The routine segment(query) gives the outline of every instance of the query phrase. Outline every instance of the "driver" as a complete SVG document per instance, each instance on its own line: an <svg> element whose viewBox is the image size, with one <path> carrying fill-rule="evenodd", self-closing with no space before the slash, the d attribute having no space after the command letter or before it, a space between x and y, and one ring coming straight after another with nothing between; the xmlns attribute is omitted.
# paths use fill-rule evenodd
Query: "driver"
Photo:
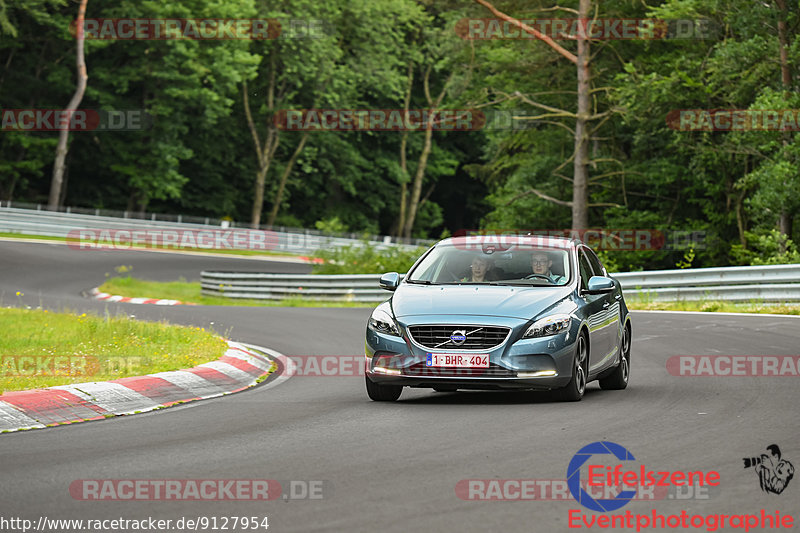
<svg viewBox="0 0 800 533"><path fill-rule="evenodd" d="M533 273L534 274L547 277L553 284L557 284L561 283L565 280L564 276L554 274L551 270L553 262L549 254L542 251L534 251L531 256L531 265Z"/></svg>

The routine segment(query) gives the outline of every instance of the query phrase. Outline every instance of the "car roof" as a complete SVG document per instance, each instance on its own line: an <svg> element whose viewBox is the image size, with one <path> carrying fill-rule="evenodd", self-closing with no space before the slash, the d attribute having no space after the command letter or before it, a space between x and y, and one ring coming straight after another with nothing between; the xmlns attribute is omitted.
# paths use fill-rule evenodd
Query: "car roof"
<svg viewBox="0 0 800 533"><path fill-rule="evenodd" d="M451 237L440 241L435 245L448 245L474 247L481 246L495 246L512 245L535 246L570 249L578 246L584 243L578 239L543 235L492 234L487 232L486 234L481 234Z"/></svg>

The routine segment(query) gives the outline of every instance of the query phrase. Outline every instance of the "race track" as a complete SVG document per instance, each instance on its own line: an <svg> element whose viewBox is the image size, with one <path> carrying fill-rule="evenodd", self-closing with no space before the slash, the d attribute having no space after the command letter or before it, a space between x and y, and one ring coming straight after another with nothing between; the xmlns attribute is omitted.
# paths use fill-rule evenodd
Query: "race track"
<svg viewBox="0 0 800 533"><path fill-rule="evenodd" d="M583 508L574 501L462 501L455 492L457 482L468 479L564 479L570 459L582 446L601 439L621 444L651 470L719 471L722 484L705 499L632 502L622 509L637 513L751 513L780 511L800 520L800 479L794 479L781 495L762 493L754 471L742 468L742 457L759 456L768 444L779 443L785 459L800 467L799 389L797 377L679 377L668 374L665 363L673 355L797 355L800 351L800 318L633 312L632 382L626 391L601 391L594 382L580 403L557 403L544 393L443 393L406 389L397 404L375 403L367 400L362 377L293 377L276 386L258 387L234 395L134 416L0 435L0 499L3 517L83 519L269 516L270 531L521 531L546 533L568 531L568 511ZM83 298L80 292L99 285L118 265L132 265L134 276L156 280L197 279L203 269L308 273L305 264L146 252L79 252L60 245L0 242L0 289L2 304L101 312L122 310L139 318L214 328L235 340L270 348L287 355L362 355L368 309L342 309L157 306L104 303ZM83 479L255 479L324 481L323 499L258 502L77 501L70 496L70 483Z"/></svg>

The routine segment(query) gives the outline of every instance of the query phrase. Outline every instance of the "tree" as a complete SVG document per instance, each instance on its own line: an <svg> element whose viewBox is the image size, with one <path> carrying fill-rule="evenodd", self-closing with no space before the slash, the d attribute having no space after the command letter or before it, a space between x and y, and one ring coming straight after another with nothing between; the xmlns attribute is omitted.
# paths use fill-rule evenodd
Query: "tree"
<svg viewBox="0 0 800 533"><path fill-rule="evenodd" d="M589 121L602 119L607 113L596 114L591 112L590 103L591 84L590 51L589 40L584 32L578 31L575 37L577 52L573 53L554 41L550 36L543 34L534 28L502 12L487 0L474 0L499 18L513 24L546 44L553 50L574 64L577 70L577 110L574 114L535 102L518 93L514 95L529 104L559 116L573 116L575 120L574 135L574 149L571 158L573 166L572 191L572 202L565 202L548 196L535 189L529 189L539 197L557 204L570 206L572 210L572 229L588 229L588 223L589 146L591 132L588 126ZM575 14L580 21L588 21L592 10L592 0L579 0L579 7L577 11L565 8L558 8Z"/></svg>
<svg viewBox="0 0 800 533"><path fill-rule="evenodd" d="M268 224L274 223L284 200L289 177L302 152L315 142L307 132L302 134L280 131L273 118L280 110L326 108L358 108L369 102L386 101L401 94L404 79L400 66L405 64L403 55L407 50L405 35L420 17L420 9L410 0L401 2L367 0L327 2L324 6L304 0L285 0L259 16L282 19L323 20L328 23L314 36L294 39L291 35L263 43L253 43L253 49L264 58L259 69L257 78L245 89L249 94L243 97L248 126L253 140L258 166L254 187L250 221L253 226L260 224L269 173L283 142L288 159L279 178L274 184L274 191ZM255 109L251 103L252 95L261 95ZM339 134L318 132L311 136ZM384 24L388 20L394 21L391 25Z"/></svg>
<svg viewBox="0 0 800 533"><path fill-rule="evenodd" d="M65 110L67 119L62 123L59 133L59 137L53 171L48 204L48 209L57 210L60 205L64 170L64 162L68 151L69 125L72 115L77 109L83 97L87 85L88 77L84 54L84 44L85 36L83 30L87 4L87 0L80 0L76 25L78 29L76 36L76 58L77 86L73 96Z"/></svg>

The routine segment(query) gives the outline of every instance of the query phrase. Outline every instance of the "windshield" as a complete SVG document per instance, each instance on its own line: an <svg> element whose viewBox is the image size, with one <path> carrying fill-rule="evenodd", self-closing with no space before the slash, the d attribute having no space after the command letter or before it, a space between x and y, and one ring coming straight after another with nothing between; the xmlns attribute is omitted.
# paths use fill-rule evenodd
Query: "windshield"
<svg viewBox="0 0 800 533"><path fill-rule="evenodd" d="M406 279L409 283L430 284L483 284L506 285L561 286L568 284L570 280L570 255L566 249L540 246L513 246L501 251L489 250L472 250L450 244L439 244L407 275Z"/></svg>

